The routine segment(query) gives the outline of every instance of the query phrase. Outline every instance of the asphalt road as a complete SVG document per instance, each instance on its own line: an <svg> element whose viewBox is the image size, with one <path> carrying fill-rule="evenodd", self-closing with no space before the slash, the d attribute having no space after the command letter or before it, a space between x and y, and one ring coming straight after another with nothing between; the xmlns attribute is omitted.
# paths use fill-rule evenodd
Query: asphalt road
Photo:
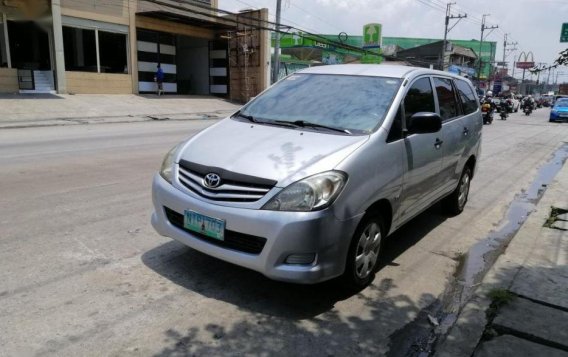
<svg viewBox="0 0 568 357"><path fill-rule="evenodd" d="M469 203L461 216L448 218L435 206L405 226L388 241L384 266L371 286L356 294L347 293L331 283L314 286L299 286L271 281L256 273L208 257L155 233L150 224L151 205L150 188L152 175L157 170L166 151L180 140L209 125L211 121L157 122L89 125L0 130L0 355L117 356L138 355L264 355L324 356L353 354L374 355L386 353L393 341L422 310L432 306L443 293L456 268L458 257L498 225L515 195L528 186L541 166L568 135L568 124L551 124L547 122L548 109L541 109L529 117L514 114L506 121L497 121L485 127L479 169L472 183Z"/></svg>

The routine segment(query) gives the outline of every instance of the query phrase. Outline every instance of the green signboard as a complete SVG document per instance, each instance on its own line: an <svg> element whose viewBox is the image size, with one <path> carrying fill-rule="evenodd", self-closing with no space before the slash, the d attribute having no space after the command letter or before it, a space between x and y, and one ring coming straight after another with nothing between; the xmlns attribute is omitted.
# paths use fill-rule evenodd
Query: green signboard
<svg viewBox="0 0 568 357"><path fill-rule="evenodd" d="M381 44L381 35L382 25L377 23L372 23L364 25L363 30L363 38L364 42L363 47L366 48L379 48Z"/></svg>
<svg viewBox="0 0 568 357"><path fill-rule="evenodd" d="M568 23L563 23L562 27L561 32L560 42L568 42Z"/></svg>

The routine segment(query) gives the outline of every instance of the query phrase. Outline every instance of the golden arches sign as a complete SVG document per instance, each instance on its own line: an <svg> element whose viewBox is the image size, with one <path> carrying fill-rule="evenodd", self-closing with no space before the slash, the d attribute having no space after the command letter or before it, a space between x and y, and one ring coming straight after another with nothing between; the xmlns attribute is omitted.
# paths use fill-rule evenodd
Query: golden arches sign
<svg viewBox="0 0 568 357"><path fill-rule="evenodd" d="M516 63L516 67L522 69L529 69L534 67L535 65L533 53L530 50L527 54L523 51L522 51L519 56L518 60ZM530 56L530 60L529 62L529 58Z"/></svg>

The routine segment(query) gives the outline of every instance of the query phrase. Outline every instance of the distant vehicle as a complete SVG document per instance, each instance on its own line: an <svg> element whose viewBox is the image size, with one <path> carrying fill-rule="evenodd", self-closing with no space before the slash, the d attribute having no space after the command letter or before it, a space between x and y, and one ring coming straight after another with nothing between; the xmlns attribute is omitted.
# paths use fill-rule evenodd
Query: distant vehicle
<svg viewBox="0 0 568 357"><path fill-rule="evenodd" d="M520 107L520 101L519 101L514 93L508 93L510 94L503 95L500 97L506 100L509 104L509 112L518 112Z"/></svg>
<svg viewBox="0 0 568 357"><path fill-rule="evenodd" d="M152 226L160 233L206 254L259 272L272 279L306 284L315 283L341 276L346 285L357 287L368 285L381 265L381 246L387 236L440 200L451 214L459 214L465 208L480 149L483 124L474 88L469 80L446 72L403 66L363 65L350 64L313 67L297 72L281 80L232 115L180 143L165 156L160 170L154 177Z"/></svg>
<svg viewBox="0 0 568 357"><path fill-rule="evenodd" d="M549 121L552 122L568 122L568 98L560 98L562 99L558 99L552 108L550 113L550 117Z"/></svg>
<svg viewBox="0 0 568 357"><path fill-rule="evenodd" d="M555 95L552 104L555 105L557 100L561 98L568 98L568 95L558 94L559 95Z"/></svg>

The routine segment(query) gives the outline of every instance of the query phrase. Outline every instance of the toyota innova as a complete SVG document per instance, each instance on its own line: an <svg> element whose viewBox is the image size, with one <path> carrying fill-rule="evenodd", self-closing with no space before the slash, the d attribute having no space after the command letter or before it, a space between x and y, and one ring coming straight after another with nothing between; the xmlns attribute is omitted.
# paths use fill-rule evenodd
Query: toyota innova
<svg viewBox="0 0 568 357"><path fill-rule="evenodd" d="M293 74L281 80L227 118L220 121L174 147L165 157L160 171L154 176L152 224L159 234L170 237L205 254L257 271L272 279L301 283L315 283L338 277L355 286L364 286L372 280L381 259L381 245L387 236L439 200L452 215L464 210L480 151L482 120L474 89L469 80L446 72L403 66L353 64L313 67Z"/></svg>

